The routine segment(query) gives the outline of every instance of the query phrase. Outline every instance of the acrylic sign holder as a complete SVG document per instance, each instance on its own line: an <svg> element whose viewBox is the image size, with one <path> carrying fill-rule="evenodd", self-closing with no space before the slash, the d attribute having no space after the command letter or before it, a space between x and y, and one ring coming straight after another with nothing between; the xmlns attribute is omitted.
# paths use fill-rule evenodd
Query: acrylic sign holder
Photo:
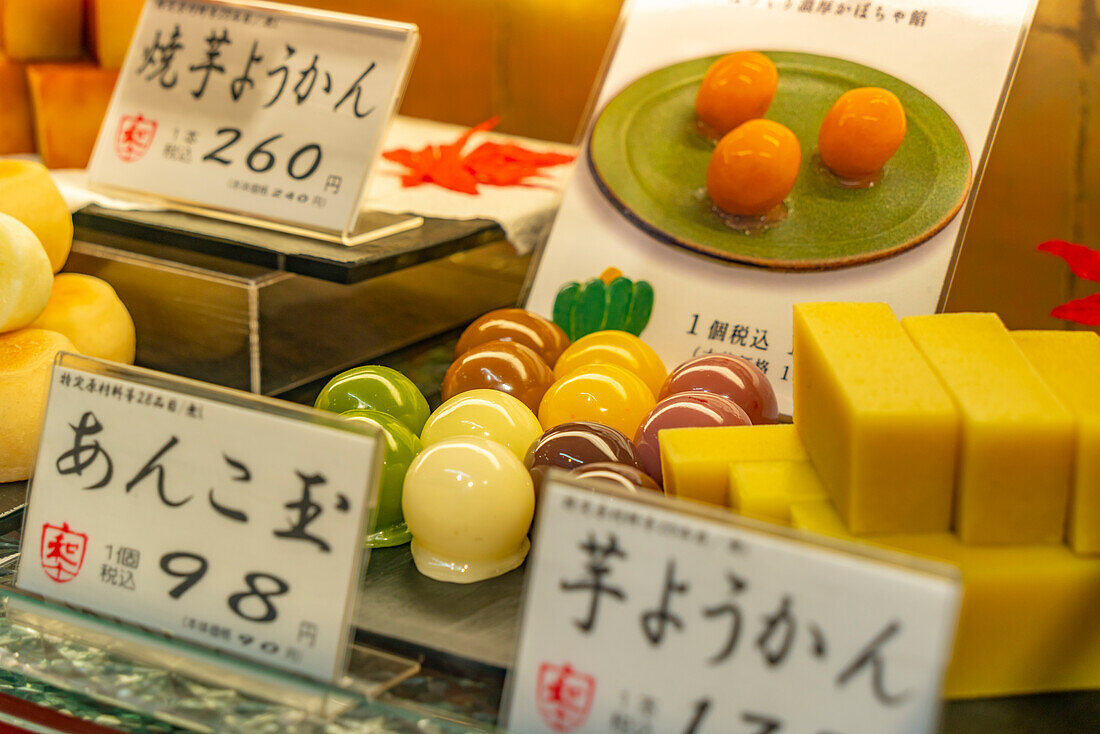
<svg viewBox="0 0 1100 734"><path fill-rule="evenodd" d="M126 709L195 731L253 730L246 722L248 711L264 710L267 719L284 723L288 728L308 722L320 725L369 704L370 700L419 671L419 662L356 644L349 622L362 595L359 589L369 552L364 550L349 585L352 601L345 616L346 665L332 683L272 668L234 655L184 641L159 630L97 614L20 589L0 585L0 667ZM132 385L215 401L234 408L244 408L276 417L333 426L336 418L294 405L151 372L62 353L55 364ZM364 511L373 515L375 500L371 489ZM9 569L18 561L18 554L2 559ZM33 480L27 506L33 497Z"/></svg>

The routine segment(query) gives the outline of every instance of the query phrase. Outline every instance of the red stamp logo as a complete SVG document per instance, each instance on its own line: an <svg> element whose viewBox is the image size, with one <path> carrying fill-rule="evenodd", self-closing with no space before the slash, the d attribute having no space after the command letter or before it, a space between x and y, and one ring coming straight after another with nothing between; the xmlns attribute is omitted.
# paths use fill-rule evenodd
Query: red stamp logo
<svg viewBox="0 0 1100 734"><path fill-rule="evenodd" d="M66 522L61 527L47 523L43 525L40 551L43 569L48 577L59 583L65 583L76 577L82 567L87 545L87 535L73 531Z"/></svg>
<svg viewBox="0 0 1100 734"><path fill-rule="evenodd" d="M596 681L593 676L575 671L569 663L560 666L549 663L542 663L539 669L537 681L537 706L540 715L548 727L557 732L571 732L583 725L587 719L594 701L596 686Z"/></svg>
<svg viewBox="0 0 1100 734"><path fill-rule="evenodd" d="M140 114L136 116L126 115L121 117L115 143L116 152L120 160L124 162L134 162L144 156L151 146L157 127L157 122L145 118Z"/></svg>

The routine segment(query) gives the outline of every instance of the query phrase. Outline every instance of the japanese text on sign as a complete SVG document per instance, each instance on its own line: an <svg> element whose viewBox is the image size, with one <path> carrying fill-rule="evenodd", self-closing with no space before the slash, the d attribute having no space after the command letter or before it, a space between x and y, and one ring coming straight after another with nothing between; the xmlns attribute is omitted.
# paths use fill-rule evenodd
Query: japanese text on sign
<svg viewBox="0 0 1100 734"><path fill-rule="evenodd" d="M692 313L689 327L686 332L687 336L698 337L702 342L692 351L692 357L714 354L728 354L738 356L760 369L762 373L780 381L789 381L791 373L792 352L788 351L781 361L776 358L768 343L768 329L756 327L733 320L716 319L710 320L701 317L700 313Z"/></svg>
<svg viewBox="0 0 1100 734"><path fill-rule="evenodd" d="M19 585L29 590L274 665L330 681L337 672L346 644L348 603L332 603L349 589L359 562L363 526L371 507L377 444L370 436L292 419L108 375L62 366L55 368L28 514Z"/></svg>
<svg viewBox="0 0 1100 734"><path fill-rule="evenodd" d="M906 8L893 5L861 0L853 2L838 0L729 0L730 4L762 9L792 11L807 14L816 14L822 16L833 16L880 23L902 24L915 28L923 28L928 21L929 15L927 10Z"/></svg>
<svg viewBox="0 0 1100 734"><path fill-rule="evenodd" d="M519 655L511 689L510 727L521 731L598 732L680 731L695 734L731 731L746 734L916 734L934 731L942 675L957 613L958 587L952 578L802 543L705 519L679 515L669 509L549 481L530 570Z"/></svg>
<svg viewBox="0 0 1100 734"><path fill-rule="evenodd" d="M346 16L261 8L242 3L159 0L147 4L103 127L91 165L91 182L329 230L347 229L356 218L366 176L404 84L417 41L414 27Z"/></svg>

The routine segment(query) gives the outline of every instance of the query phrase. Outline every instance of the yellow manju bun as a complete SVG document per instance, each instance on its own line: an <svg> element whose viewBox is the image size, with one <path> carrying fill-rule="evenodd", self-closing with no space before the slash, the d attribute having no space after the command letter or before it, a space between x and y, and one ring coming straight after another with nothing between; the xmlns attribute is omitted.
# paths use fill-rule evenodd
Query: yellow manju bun
<svg viewBox="0 0 1100 734"><path fill-rule="evenodd" d="M64 335L47 330L26 328L0 335L0 482L19 481L29 478L38 444L52 364L59 351L76 352L75 347Z"/></svg>

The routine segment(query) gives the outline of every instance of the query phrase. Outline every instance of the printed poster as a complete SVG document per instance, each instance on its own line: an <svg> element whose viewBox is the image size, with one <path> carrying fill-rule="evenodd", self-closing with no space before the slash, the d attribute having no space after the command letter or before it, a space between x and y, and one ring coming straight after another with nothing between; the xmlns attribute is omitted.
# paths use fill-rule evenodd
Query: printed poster
<svg viewBox="0 0 1100 734"><path fill-rule="evenodd" d="M845 2L825 0L636 0L629 9L582 148L582 154L534 276L526 307L553 317L573 339L606 327L631 330L657 349L669 369L692 356L725 352L747 358L764 371L776 390L781 413L791 414L791 305L811 301L886 301L900 317L937 311L947 291L966 215L1034 7L1034 0L890 0L886 2ZM731 204L719 181L708 189L708 172L720 132L700 124L695 105L703 77L718 58L743 50L761 52L778 72L774 94L762 117L792 132L801 156L791 169L794 187L764 214L731 213L715 205L715 197L738 208L737 195L775 185L771 179L733 189ZM867 151L862 142L828 143L822 125L841 96L860 88L886 89L904 109L904 132L894 152L875 173L854 175L844 167Z"/></svg>

